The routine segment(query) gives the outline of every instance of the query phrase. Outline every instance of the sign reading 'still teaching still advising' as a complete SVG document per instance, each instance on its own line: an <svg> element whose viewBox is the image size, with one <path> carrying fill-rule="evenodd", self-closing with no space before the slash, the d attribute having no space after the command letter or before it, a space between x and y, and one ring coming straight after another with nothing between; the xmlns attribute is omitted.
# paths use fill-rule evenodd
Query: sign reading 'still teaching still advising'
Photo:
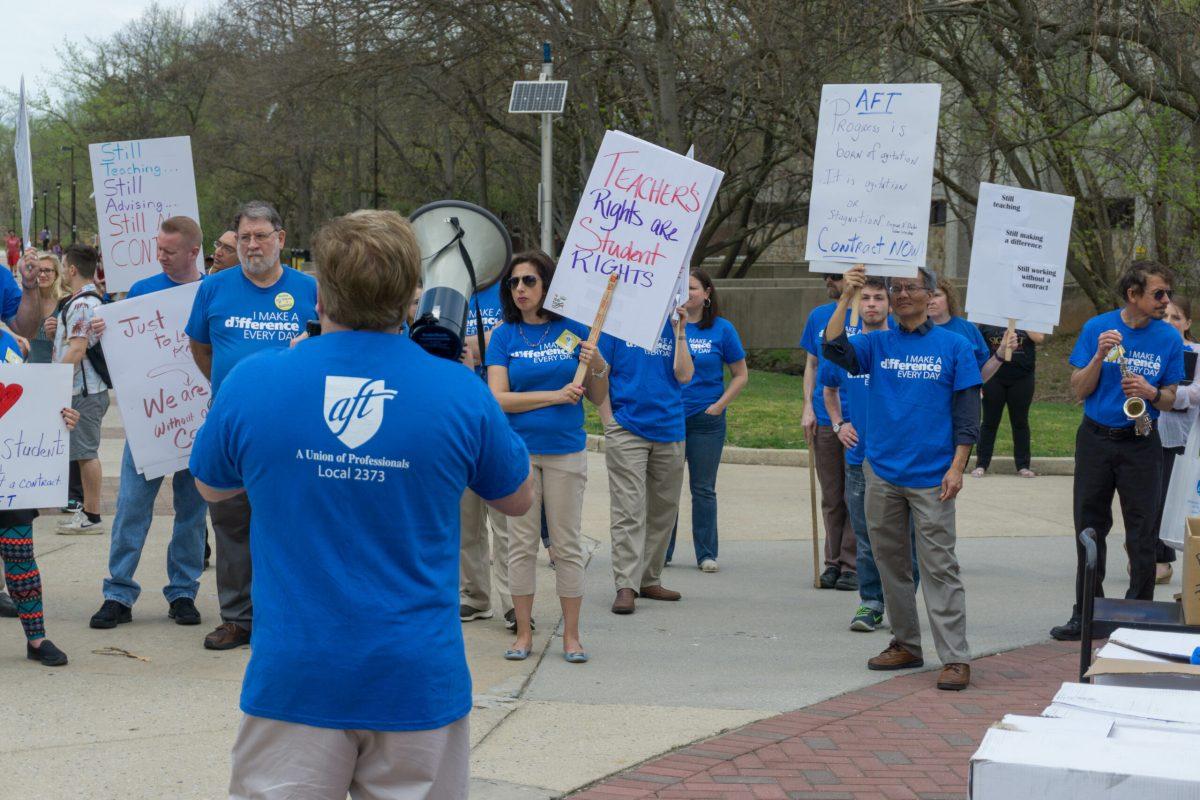
<svg viewBox="0 0 1200 800"><path fill-rule="evenodd" d="M823 86L817 140L815 148L806 251L812 272L842 272L847 264L866 264L869 275L913 276L926 262L934 151L936 139L940 96L939 84L848 84Z"/></svg>
<svg viewBox="0 0 1200 800"><path fill-rule="evenodd" d="M694 247L723 174L717 169L623 133L610 131L604 137L562 251L548 295L546 308L588 326L592 325L611 273L620 276L603 331L645 349L654 349L663 329L664 311L672 301L681 270L688 267Z"/></svg>
<svg viewBox="0 0 1200 800"><path fill-rule="evenodd" d="M91 144L89 150L99 231L107 289L111 292L127 291L137 280L157 274L161 269L157 259L156 238L161 221L172 216L188 216L199 224L199 212L189 136L174 137ZM197 267L204 272L203 253L197 255Z"/></svg>

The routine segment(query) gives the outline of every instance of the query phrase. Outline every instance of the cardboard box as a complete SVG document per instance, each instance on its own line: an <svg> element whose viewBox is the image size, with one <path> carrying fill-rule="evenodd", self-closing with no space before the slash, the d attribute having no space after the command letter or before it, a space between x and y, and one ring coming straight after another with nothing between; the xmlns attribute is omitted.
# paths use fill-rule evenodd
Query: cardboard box
<svg viewBox="0 0 1200 800"><path fill-rule="evenodd" d="M1200 625L1200 517L1188 517L1184 537L1184 546L1182 555L1181 596L1184 622L1188 625Z"/></svg>
<svg viewBox="0 0 1200 800"><path fill-rule="evenodd" d="M1179 653L1189 653L1200 645L1200 636L1195 635L1119 629L1111 635L1108 643L1098 651L1097 656L1087 673L1094 685L1137 687L1151 689L1168 689L1190 691L1200 690L1200 668L1181 659Z"/></svg>
<svg viewBox="0 0 1200 800"><path fill-rule="evenodd" d="M993 728L987 732L970 765L969 796L972 800L1012 800L1016 798L1052 798L1064 800L1191 800L1200 795L1200 762L1195 757L1195 737L1164 733L1149 741L1136 737L1125 740L1082 735L1077 731L1031 733Z"/></svg>

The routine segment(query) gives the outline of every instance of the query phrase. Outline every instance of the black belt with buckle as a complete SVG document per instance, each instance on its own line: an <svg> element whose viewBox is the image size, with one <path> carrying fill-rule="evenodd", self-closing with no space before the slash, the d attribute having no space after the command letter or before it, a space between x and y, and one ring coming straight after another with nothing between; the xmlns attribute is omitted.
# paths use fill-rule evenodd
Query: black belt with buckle
<svg viewBox="0 0 1200 800"><path fill-rule="evenodd" d="M1084 416L1084 423L1087 428L1105 438L1115 441L1131 440L1137 438L1149 438L1147 437L1137 437L1134 425L1120 428L1113 428L1101 425Z"/></svg>

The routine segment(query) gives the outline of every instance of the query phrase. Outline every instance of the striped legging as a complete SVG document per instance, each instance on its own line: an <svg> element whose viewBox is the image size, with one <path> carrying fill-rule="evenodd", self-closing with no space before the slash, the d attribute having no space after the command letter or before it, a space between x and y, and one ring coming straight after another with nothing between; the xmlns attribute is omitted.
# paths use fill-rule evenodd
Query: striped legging
<svg viewBox="0 0 1200 800"><path fill-rule="evenodd" d="M32 531L32 524L0 527L0 558L4 563L4 577L9 593L17 607L19 617L27 639L31 641L45 637L40 571L34 558Z"/></svg>

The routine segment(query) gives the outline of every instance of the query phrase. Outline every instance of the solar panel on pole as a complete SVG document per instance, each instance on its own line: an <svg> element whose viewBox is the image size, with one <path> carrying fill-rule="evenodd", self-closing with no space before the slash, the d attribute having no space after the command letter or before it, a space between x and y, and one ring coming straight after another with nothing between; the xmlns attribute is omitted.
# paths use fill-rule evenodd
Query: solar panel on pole
<svg viewBox="0 0 1200 800"><path fill-rule="evenodd" d="M568 81L514 81L508 113L563 113Z"/></svg>

